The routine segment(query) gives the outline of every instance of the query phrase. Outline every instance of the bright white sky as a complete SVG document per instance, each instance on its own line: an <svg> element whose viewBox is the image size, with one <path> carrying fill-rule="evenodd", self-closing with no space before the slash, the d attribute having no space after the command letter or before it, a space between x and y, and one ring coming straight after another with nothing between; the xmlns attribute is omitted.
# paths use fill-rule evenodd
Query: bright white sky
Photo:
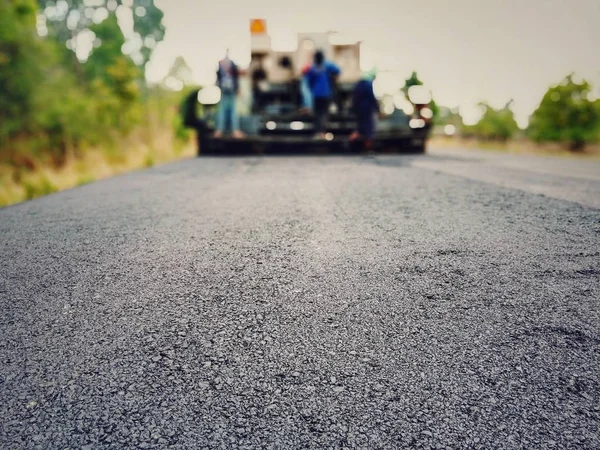
<svg viewBox="0 0 600 450"><path fill-rule="evenodd" d="M385 80L390 89L400 85L413 69L432 91L435 100L441 105L460 108L467 121L477 120L475 104L483 99L498 108L513 98L516 118L523 127L536 107L546 89L572 71L594 84L596 94L600 96L600 0L323 0L304 0L293 3L288 0L234 0L206 2L195 0L155 0L165 14L166 37L155 52L147 74L149 81L158 81L164 77L175 57L182 55L191 67L198 83L214 83L217 61L224 56L225 47L231 48L231 57L241 65L248 64L250 47L249 22L250 18L264 18L274 47L282 50L296 48L296 32L334 30L363 42L363 63L367 66L375 63L380 69L399 70L394 79Z"/></svg>

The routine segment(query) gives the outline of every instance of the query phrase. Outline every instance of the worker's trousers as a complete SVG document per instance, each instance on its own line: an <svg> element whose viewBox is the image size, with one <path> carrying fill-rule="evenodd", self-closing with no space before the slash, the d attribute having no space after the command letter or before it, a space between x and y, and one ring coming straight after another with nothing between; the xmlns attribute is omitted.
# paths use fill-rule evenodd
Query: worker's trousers
<svg viewBox="0 0 600 450"><path fill-rule="evenodd" d="M236 109L236 95L233 93L222 93L218 111L216 129L224 133L227 128L227 124L231 127L230 130L234 131L240 128L238 115Z"/></svg>

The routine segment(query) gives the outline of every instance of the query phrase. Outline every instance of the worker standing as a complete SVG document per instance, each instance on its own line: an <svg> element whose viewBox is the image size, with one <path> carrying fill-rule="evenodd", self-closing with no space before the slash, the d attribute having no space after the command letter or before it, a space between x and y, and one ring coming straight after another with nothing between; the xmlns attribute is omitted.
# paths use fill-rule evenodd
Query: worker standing
<svg viewBox="0 0 600 450"><path fill-rule="evenodd" d="M363 73L360 80L355 86L352 99L352 109L357 118L357 124L356 129L350 137L351 142L360 139L363 141L365 148L368 152L372 152L372 144L376 129L376 116L381 114L378 102L374 94L373 83L377 75L377 69L375 68Z"/></svg>
<svg viewBox="0 0 600 450"><path fill-rule="evenodd" d="M300 88L302 100L302 105L301 112L308 113L313 110L313 106L312 95L308 82L306 75L310 69L312 65L308 64L302 69L302 75L300 81Z"/></svg>
<svg viewBox="0 0 600 450"><path fill-rule="evenodd" d="M331 78L335 79L341 72L340 68L332 62L326 61L323 52L319 50L315 54L314 59L314 63L306 73L305 76L312 94L313 107L315 118L315 132L317 138L324 139L325 137L324 127L332 96Z"/></svg>
<svg viewBox="0 0 600 450"><path fill-rule="evenodd" d="M239 71L237 66L229 57L229 50L227 50L225 58L220 61L217 73L217 85L221 91L221 101L220 99L217 120L217 129L214 135L216 137L222 136L228 121L230 122L233 137L240 138L244 136L240 130L239 119L236 109L236 102L239 91Z"/></svg>

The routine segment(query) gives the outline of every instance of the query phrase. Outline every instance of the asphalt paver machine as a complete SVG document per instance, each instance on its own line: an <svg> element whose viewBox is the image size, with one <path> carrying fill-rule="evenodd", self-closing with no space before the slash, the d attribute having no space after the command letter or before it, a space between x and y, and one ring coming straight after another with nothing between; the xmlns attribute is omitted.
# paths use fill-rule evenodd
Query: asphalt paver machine
<svg viewBox="0 0 600 450"><path fill-rule="evenodd" d="M350 142L349 138L356 126L356 120L350 108L353 90L361 75L360 60L360 42L337 44L331 42L331 33L299 33L296 51L273 51L264 20L252 20L250 25L251 57L249 66L240 70L240 93L236 102L243 138L232 138L230 131L221 137L213 137L220 92L217 86L208 86L191 94L188 102L196 101L201 104L202 114L199 120L192 118L187 123L198 124L198 154L261 153L302 153L313 150L328 152L359 152L363 149L362 142ZM401 93L379 97L385 117L377 121L377 131L372 146L374 151L424 153L431 126L432 111L428 106L432 95L422 86L413 86L405 95ZM336 63L341 69L341 74L332 83L334 93L325 127L326 131L325 139L315 139L313 128L314 118L309 111L303 111L301 79L303 68L312 63L314 53L318 49L323 51L327 59Z"/></svg>

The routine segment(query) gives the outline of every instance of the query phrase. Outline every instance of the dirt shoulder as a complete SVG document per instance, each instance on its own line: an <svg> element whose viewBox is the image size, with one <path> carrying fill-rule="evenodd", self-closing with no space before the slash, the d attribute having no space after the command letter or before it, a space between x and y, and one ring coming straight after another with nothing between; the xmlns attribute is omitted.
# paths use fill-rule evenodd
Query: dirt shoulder
<svg viewBox="0 0 600 450"><path fill-rule="evenodd" d="M563 144L549 144L551 143L539 144L526 140L513 140L506 143L484 141L476 139L472 139L457 137L434 136L429 140L429 148L449 148L472 149L485 150L517 154L540 155L555 156L573 158L600 158L600 144L589 145L582 151L575 152L570 150Z"/></svg>

